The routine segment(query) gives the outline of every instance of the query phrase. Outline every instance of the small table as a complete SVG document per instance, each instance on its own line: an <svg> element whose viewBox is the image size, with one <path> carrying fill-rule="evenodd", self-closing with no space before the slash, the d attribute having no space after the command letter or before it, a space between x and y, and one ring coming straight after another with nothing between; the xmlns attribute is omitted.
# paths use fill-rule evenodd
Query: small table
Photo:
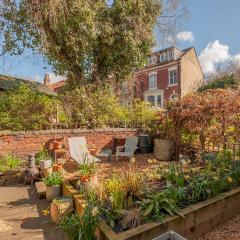
<svg viewBox="0 0 240 240"><path fill-rule="evenodd" d="M67 156L66 151L65 149L60 149L58 150L54 150L54 159L56 164L57 160L60 156L64 157L65 160L66 158L66 154Z"/></svg>

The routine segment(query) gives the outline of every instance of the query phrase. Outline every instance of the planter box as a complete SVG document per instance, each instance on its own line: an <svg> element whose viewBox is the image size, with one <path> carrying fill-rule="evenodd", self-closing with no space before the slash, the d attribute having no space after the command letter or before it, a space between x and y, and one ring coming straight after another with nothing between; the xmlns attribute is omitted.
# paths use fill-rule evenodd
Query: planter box
<svg viewBox="0 0 240 240"><path fill-rule="evenodd" d="M117 234L103 221L100 222L97 230L98 240L151 240L158 237L162 234L164 234L169 231L173 231L188 239L193 239L207 232L212 228L221 224L229 220L240 213L240 186L227 192L221 194L211 199L192 205L180 211L180 214L185 216L184 218L178 215L167 217L164 223L156 222L143 224L136 228ZM64 196L72 196L74 199L75 208L78 214L82 215L84 210L85 202L80 194L70 184L62 183Z"/></svg>
<svg viewBox="0 0 240 240"><path fill-rule="evenodd" d="M79 215L82 215L84 211L85 205L86 203L81 194L72 186L68 183L64 182L63 184L62 182L62 192L63 196L68 196L73 198L74 202L74 207L76 211Z"/></svg>
<svg viewBox="0 0 240 240"><path fill-rule="evenodd" d="M240 213L240 186L234 189L220 195L209 200L192 205L180 211L180 213L186 217L184 218L180 216L167 217L164 223L156 222L143 224L136 228L117 234L103 221L99 223L98 230L98 240L151 240L169 231L174 231L188 239L193 239L207 232L212 228L229 220L233 217Z"/></svg>

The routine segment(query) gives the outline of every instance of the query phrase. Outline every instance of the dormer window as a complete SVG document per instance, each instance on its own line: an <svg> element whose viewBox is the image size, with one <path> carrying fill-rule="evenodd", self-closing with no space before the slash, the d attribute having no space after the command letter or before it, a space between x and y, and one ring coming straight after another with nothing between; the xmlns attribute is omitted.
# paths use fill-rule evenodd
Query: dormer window
<svg viewBox="0 0 240 240"><path fill-rule="evenodd" d="M148 58L148 64L150 65L152 65L156 64L157 60L156 56L152 56Z"/></svg>
<svg viewBox="0 0 240 240"><path fill-rule="evenodd" d="M175 59L174 58L174 52L172 51L170 51L168 55L169 55L169 60Z"/></svg>
<svg viewBox="0 0 240 240"><path fill-rule="evenodd" d="M157 87L157 73L151 73L149 76L149 89L156 89Z"/></svg>
<svg viewBox="0 0 240 240"><path fill-rule="evenodd" d="M165 60L165 54L161 54L160 57L160 62L164 62Z"/></svg>

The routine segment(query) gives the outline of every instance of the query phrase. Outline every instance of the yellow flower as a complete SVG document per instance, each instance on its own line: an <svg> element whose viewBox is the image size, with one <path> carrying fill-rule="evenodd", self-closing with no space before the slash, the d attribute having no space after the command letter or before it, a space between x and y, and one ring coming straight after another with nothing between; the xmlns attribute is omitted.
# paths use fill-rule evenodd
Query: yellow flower
<svg viewBox="0 0 240 240"><path fill-rule="evenodd" d="M188 164L191 164L191 160L189 158L187 161Z"/></svg>
<svg viewBox="0 0 240 240"><path fill-rule="evenodd" d="M150 159L148 159L148 163L150 164L154 162Z"/></svg>
<svg viewBox="0 0 240 240"><path fill-rule="evenodd" d="M232 177L228 176L227 181L230 183L234 182L233 181Z"/></svg>
<svg viewBox="0 0 240 240"><path fill-rule="evenodd" d="M192 178L188 175L186 175L185 178L186 180Z"/></svg>
<svg viewBox="0 0 240 240"><path fill-rule="evenodd" d="M45 209L47 210L42 210L43 215L45 215L45 216L49 214L50 213L49 210Z"/></svg>
<svg viewBox="0 0 240 240"><path fill-rule="evenodd" d="M218 177L214 176L213 178L214 180L218 180Z"/></svg>
<svg viewBox="0 0 240 240"><path fill-rule="evenodd" d="M92 216L96 216L98 213L99 212L97 207L94 207L92 210Z"/></svg>
<svg viewBox="0 0 240 240"><path fill-rule="evenodd" d="M155 159L153 159L153 163L157 163L159 162Z"/></svg>
<svg viewBox="0 0 240 240"><path fill-rule="evenodd" d="M131 159L131 163L135 163L136 160L133 156Z"/></svg>

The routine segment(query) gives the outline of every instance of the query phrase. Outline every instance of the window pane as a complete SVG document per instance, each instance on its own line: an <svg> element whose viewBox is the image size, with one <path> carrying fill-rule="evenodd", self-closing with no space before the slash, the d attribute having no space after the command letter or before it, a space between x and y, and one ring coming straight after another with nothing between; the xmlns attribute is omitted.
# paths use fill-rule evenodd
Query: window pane
<svg viewBox="0 0 240 240"><path fill-rule="evenodd" d="M154 105L154 96L148 96L147 99L148 102L152 105Z"/></svg>
<svg viewBox="0 0 240 240"><path fill-rule="evenodd" d="M169 58L170 60L173 59L173 51L170 51L169 54Z"/></svg>
<svg viewBox="0 0 240 240"><path fill-rule="evenodd" d="M162 96L161 95L157 95L157 106L160 106L161 108L162 104Z"/></svg>
<svg viewBox="0 0 240 240"><path fill-rule="evenodd" d="M177 82L177 71L175 68L174 70L170 70L169 75L170 80L169 78L170 85L171 84L176 84Z"/></svg>
<svg viewBox="0 0 240 240"><path fill-rule="evenodd" d="M149 76L149 89L156 88L157 88L157 75L155 74L153 74Z"/></svg>

